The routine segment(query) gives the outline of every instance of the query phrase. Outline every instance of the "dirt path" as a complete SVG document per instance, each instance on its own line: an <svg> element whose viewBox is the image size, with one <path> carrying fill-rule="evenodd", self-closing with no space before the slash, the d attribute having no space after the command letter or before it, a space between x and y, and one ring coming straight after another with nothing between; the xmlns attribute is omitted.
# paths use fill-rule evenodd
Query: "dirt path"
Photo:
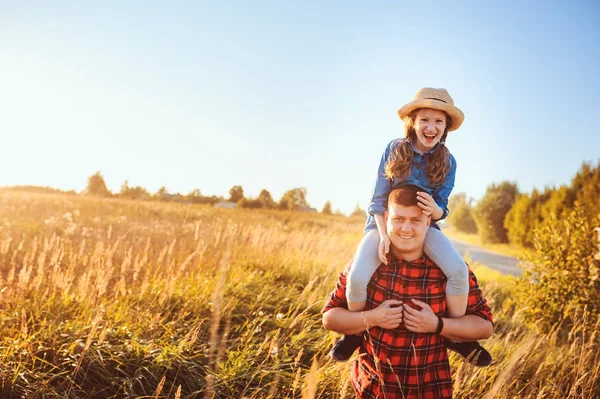
<svg viewBox="0 0 600 399"><path fill-rule="evenodd" d="M477 262L485 265L504 274L520 276L522 272L518 266L518 259L503 255L498 254L477 246L461 241L454 239L450 239L457 250L463 256L468 252L473 262Z"/></svg>

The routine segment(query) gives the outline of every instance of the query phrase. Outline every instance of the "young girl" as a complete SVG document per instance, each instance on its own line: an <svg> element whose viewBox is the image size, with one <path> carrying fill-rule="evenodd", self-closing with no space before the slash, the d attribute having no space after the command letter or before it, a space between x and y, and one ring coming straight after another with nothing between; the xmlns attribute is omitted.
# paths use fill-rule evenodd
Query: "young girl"
<svg viewBox="0 0 600 399"><path fill-rule="evenodd" d="M464 120L464 113L455 106L452 98L445 89L422 88L418 91L413 100L399 109L398 114L405 124L405 137L393 141L387 146L380 163L365 229L365 234L358 247L348 275L346 296L349 310L360 311L365 308L367 296L367 285L380 263L387 264L390 242L386 229L383 214L387 206L387 198L392 189L404 185L411 184L422 188L419 198L419 205L427 215L431 215L434 222L429 228L424 245L425 254L437 264L447 277L446 298L449 317L459 317L465 314L468 296L468 269L464 261L435 223L448 215L448 198L454 186L456 162L445 145L448 132L458 129ZM346 361L360 344L362 335L343 337L330 352L333 359L339 361ZM476 343L460 343L458 348L451 348L466 356L476 349L485 351ZM477 353L482 362L486 360L490 353Z"/></svg>

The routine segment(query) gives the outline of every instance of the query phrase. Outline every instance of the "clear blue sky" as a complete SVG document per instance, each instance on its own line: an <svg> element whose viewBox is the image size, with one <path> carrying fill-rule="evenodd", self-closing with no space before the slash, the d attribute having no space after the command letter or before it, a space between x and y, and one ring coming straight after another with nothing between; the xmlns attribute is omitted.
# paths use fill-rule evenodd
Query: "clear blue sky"
<svg viewBox="0 0 600 399"><path fill-rule="evenodd" d="M163 184L171 192L186 193L198 187L204 195L227 195L232 185L242 185L247 196L255 196L265 187L278 199L287 188L306 187L310 204L320 209L327 199L344 212L368 204L381 152L389 141L404 134L395 110L410 100L420 86L446 87L466 116L463 126L449 137L448 146L459 162L454 193L465 192L477 200L491 182L516 181L521 191L569 182L583 162L600 159L600 6L595 2L486 2L233 1L175 2L0 2L0 130L4 138L0 160L0 185L32 184L82 190L89 175L101 170L110 189L117 191L124 180L154 192Z"/></svg>

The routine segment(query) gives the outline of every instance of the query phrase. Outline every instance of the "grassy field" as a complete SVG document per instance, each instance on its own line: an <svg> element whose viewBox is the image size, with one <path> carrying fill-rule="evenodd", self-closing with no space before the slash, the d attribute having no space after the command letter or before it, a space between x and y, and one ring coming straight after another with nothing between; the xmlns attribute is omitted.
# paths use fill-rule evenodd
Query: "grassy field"
<svg viewBox="0 0 600 399"><path fill-rule="evenodd" d="M332 363L325 355L337 336L322 329L320 311L340 272L353 253L361 235L363 219L273 211L220 210L211 207L0 191L0 398L34 397L105 398L143 397L150 398L353 398L348 381L349 365ZM595 335L582 317L565 344L558 344L556 334L536 335L524 326L512 298L516 281L479 266L476 270L495 315L496 334L484 343L497 361L490 368L476 369L451 355L456 398L594 398L600 391L600 358Z"/></svg>

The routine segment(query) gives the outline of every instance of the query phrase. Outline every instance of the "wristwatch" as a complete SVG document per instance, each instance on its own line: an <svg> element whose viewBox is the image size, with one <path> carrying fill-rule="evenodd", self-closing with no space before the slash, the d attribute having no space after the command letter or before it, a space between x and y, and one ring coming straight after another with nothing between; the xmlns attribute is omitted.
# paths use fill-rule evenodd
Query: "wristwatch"
<svg viewBox="0 0 600 399"><path fill-rule="evenodd" d="M442 317L438 315L438 324L436 332L436 334L441 334L441 333L443 329L444 325Z"/></svg>

